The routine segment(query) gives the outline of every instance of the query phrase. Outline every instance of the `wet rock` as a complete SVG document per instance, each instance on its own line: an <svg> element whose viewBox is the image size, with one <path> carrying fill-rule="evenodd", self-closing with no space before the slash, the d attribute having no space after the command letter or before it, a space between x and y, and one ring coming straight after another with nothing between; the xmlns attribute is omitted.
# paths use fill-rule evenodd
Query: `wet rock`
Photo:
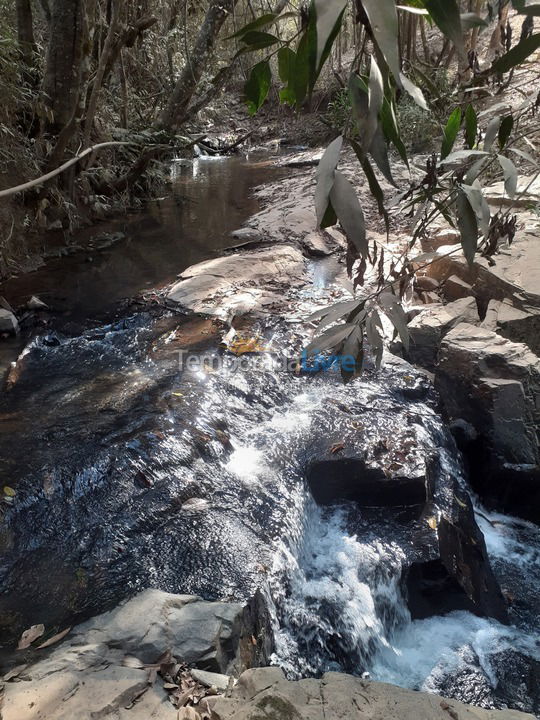
<svg viewBox="0 0 540 720"><path fill-rule="evenodd" d="M472 481L484 498L509 511L540 522L540 481L538 467L539 458L538 437L540 417L540 359L523 344L513 343L488 330L463 323L449 332L442 342L436 376L436 383L451 421L460 418L471 424L477 432L477 439L465 448L472 470Z"/></svg>
<svg viewBox="0 0 540 720"><path fill-rule="evenodd" d="M263 668L248 671L242 675L230 698L218 698L211 704L216 720L256 720L263 717L269 720L360 720L376 720L383 718L390 720L448 720L452 718L467 718L471 720L533 720L533 716L510 710L496 711L467 706L454 700L447 700L438 696L410 691L387 684L373 682L350 676L336 673L327 673L320 679L311 679L294 682L288 681L278 668Z"/></svg>
<svg viewBox="0 0 540 720"><path fill-rule="evenodd" d="M166 297L169 301L196 312L202 312L224 316L238 312L256 311L283 300L283 289L300 286L306 281L304 260L301 253L292 246L283 246L226 256L203 262L191 267L169 291Z"/></svg>
<svg viewBox="0 0 540 720"><path fill-rule="evenodd" d="M526 343L535 354L540 354L540 306L533 306L514 297L501 303L498 309L496 321L496 329L502 336L516 342Z"/></svg>
<svg viewBox="0 0 540 720"><path fill-rule="evenodd" d="M17 319L14 314L10 311L4 308L0 308L0 333L17 334L19 331L19 327Z"/></svg>
<svg viewBox="0 0 540 720"><path fill-rule="evenodd" d="M326 257L333 254L338 250L343 248L343 243L336 239L336 234L339 238L339 233L330 233L323 230L310 233L303 239L302 244L308 255L312 257Z"/></svg>
<svg viewBox="0 0 540 720"><path fill-rule="evenodd" d="M444 336L456 325L462 322L475 324L480 322L475 298L470 297L457 300L444 306L431 306L415 317L409 325L410 347L407 353L407 359L411 362L427 369L433 369L436 365L440 344Z"/></svg>
<svg viewBox="0 0 540 720"><path fill-rule="evenodd" d="M239 673L248 666L243 664L238 653L243 636L250 642L260 634L257 618L251 618L251 625L244 625L244 608L237 604L206 602L195 596L175 595L155 590L147 590L110 612L97 617L75 628L49 656L32 665L24 672L29 679L25 682L7 683L2 720L37 719L45 716L57 720L109 718L176 718L177 712L170 703L159 679L150 687L148 681L148 670L141 665L154 663L168 649L177 660L205 670L199 675L194 670L194 678L206 685L210 684L222 689L228 685L227 668L234 666ZM127 712L142 691L146 691L144 697ZM125 663L126 657L137 658L134 662Z"/></svg>

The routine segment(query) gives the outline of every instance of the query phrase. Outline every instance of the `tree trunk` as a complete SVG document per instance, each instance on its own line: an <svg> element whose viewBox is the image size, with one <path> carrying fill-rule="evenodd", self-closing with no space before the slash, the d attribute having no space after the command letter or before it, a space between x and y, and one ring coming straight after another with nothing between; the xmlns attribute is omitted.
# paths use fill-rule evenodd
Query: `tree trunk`
<svg viewBox="0 0 540 720"><path fill-rule="evenodd" d="M16 0L18 38L18 42L22 58L27 70L34 67L35 63L35 54L37 51L37 47L34 36L33 27L33 18L32 13L31 0Z"/></svg>
<svg viewBox="0 0 540 720"><path fill-rule="evenodd" d="M185 66L178 80L171 96L156 124L157 129L171 131L175 131L186 119L189 105L206 68L220 30L228 15L232 11L238 0L210 0L209 8L190 55L190 60Z"/></svg>
<svg viewBox="0 0 540 720"><path fill-rule="evenodd" d="M47 127L48 132L56 136L71 123L76 114L81 92L84 51L84 43L86 36L86 0L54 0L51 12L50 34L43 87L45 102L52 114Z"/></svg>

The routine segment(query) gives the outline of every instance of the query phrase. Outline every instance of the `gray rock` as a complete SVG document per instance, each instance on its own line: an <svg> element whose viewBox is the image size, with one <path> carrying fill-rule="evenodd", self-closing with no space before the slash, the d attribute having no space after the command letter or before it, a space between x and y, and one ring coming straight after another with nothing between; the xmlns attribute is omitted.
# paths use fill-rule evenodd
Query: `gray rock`
<svg viewBox="0 0 540 720"><path fill-rule="evenodd" d="M283 293L286 288L301 286L306 281L304 260L300 251L290 246L281 245L273 248L235 254L206 261L188 268L168 292L167 299L190 310L229 317L239 312L258 311L265 310L271 305L278 305L283 302Z"/></svg>
<svg viewBox="0 0 540 720"><path fill-rule="evenodd" d="M8 310L0 307L0 333L18 334L19 330L18 322L14 314Z"/></svg>
<svg viewBox="0 0 540 720"><path fill-rule="evenodd" d="M230 676L201 670L195 668L191 672L192 677L198 682L206 687L210 688L214 687L220 691L225 691L228 689L231 678Z"/></svg>
<svg viewBox="0 0 540 720"><path fill-rule="evenodd" d="M466 718L470 720L534 720L533 716L510 710L496 711L469 706L454 700L448 700L435 695L411 691L386 684L368 681L347 675L327 672L321 679L311 679L294 682L286 680L281 670L274 668L262 668L245 672L241 677L230 698L217 697L211 704L215 720L306 720L417 720L448 720L452 718Z"/></svg>
<svg viewBox="0 0 540 720"><path fill-rule="evenodd" d="M470 451L473 482L485 498L509 511L540 522L540 478L538 468L540 457L538 442L540 427L540 359L523 344L513 343L486 329L462 323L449 332L442 342L436 374L436 383L451 421L459 418L471 424L479 435Z"/></svg>
<svg viewBox="0 0 540 720"><path fill-rule="evenodd" d="M407 355L408 361L430 370L435 367L442 338L455 326L461 322L467 322L473 324L480 323L475 298L469 297L454 301L444 306L440 305L429 306L412 320L409 325L410 347Z"/></svg>

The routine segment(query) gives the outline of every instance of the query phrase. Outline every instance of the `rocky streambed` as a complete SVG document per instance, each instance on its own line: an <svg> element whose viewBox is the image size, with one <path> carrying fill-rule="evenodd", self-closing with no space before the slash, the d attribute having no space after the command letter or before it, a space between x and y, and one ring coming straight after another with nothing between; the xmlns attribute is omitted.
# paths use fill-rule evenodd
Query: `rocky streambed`
<svg viewBox="0 0 540 720"><path fill-rule="evenodd" d="M167 651L205 670L236 673L253 665L278 664L292 680L338 671L436 693L480 706L538 712L540 659L537 607L540 539L534 520L535 496L521 519L494 514L500 492L483 494L474 448L499 447L498 467L511 466L532 484L536 463L515 461L514 449L534 440L537 390L533 351L482 327L468 306L456 314L433 303L412 321L421 329L442 402L428 373L391 354L379 373L367 363L365 374L345 387L335 371L314 375L286 361L297 356L310 332L303 319L315 308L344 297L341 234L313 232L311 169L262 191L273 200L233 240L241 248L187 269L176 282L155 296L153 304L127 308L111 322L77 332L60 327L36 334L11 370L1 401L3 474L15 491L3 514L0 615L6 664L39 662L28 670L28 687L12 678L5 689L9 708L22 701L39 718L45 697L70 695L70 709L88 705L78 680L102 665L121 667L124 655ZM232 603L225 612L235 632L193 656L175 638L174 618L149 652L146 623L164 614L161 595L144 595L146 605L117 625L114 614L99 622L103 635L86 638L86 629L75 630L52 655L55 670L38 660L43 650L12 651L22 630L43 622L45 639L148 588ZM500 417L501 402L479 402L489 377L488 388L523 386L522 405L510 404L512 418ZM76 689L50 690L42 678L65 676L67 652L76 669L68 674ZM93 702L90 717L117 716L127 696L115 702ZM450 359L466 341L482 352L459 364ZM453 436L475 443L462 460ZM493 504L489 512L468 485L471 471L476 489ZM434 280L442 307L446 277ZM510 419L513 430L506 445L498 442ZM223 705L219 717L228 718L235 705ZM456 711L431 704L431 713ZM169 608L184 602L168 598ZM498 507L519 511L513 503Z"/></svg>

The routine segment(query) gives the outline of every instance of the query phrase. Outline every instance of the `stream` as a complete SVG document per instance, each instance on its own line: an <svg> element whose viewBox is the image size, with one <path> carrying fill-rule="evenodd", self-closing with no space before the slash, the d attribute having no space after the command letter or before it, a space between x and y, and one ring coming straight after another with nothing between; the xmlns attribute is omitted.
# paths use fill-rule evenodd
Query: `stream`
<svg viewBox="0 0 540 720"><path fill-rule="evenodd" d="M317 676L328 670L344 671L493 708L510 707L540 714L540 619L538 609L540 578L540 529L528 522L486 511L477 498L471 498L495 575L511 600L509 625L471 613L466 602L445 612L436 604L421 613L408 598L407 569L433 561L435 533L420 512L389 500L387 508L363 507L349 500L316 505L309 488L315 466L339 459L339 451L328 460L327 447L352 435L374 462L395 462L407 442L405 465L414 469L435 457L432 506L435 519L457 493L467 497L467 479L453 439L440 414L437 398L421 372L390 356L379 372L372 370L346 386L335 371L319 374L283 372L270 356L263 366L250 356L239 370L233 363L202 372L180 368L177 352L191 336L214 359L223 327L149 303L136 306L122 300L167 285L184 269L234 243L229 234L258 209L253 187L291 172L237 159L199 160L175 168L172 196L121 222L104 224L103 234L123 233L124 238L94 253L92 264L75 255L31 275L6 284L1 291L15 306L35 293L58 314L48 325L27 332L12 351L23 352L0 399L0 466L3 483L17 490L13 503L2 508L0 579L0 653L6 665L12 663L13 647L22 630L40 621L59 630L105 610L146 587L245 602L261 587L267 599L276 634L273 660L291 677ZM331 272L320 272L325 261L309 261L313 284L289 290L290 314L259 321L258 333L287 355L297 353L308 335L300 320L337 293Z"/></svg>

